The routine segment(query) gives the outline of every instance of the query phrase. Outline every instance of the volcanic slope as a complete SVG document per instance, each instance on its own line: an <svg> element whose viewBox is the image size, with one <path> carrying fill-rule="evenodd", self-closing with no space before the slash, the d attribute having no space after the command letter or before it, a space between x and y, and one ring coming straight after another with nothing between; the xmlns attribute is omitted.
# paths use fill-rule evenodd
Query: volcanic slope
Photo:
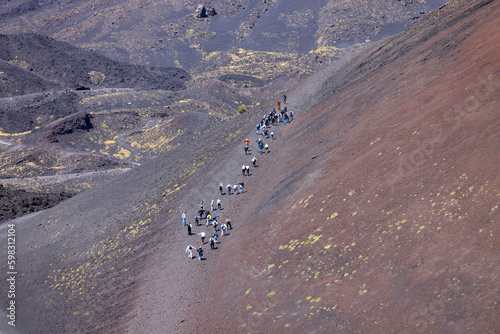
<svg viewBox="0 0 500 334"><path fill-rule="evenodd" d="M159 144L164 151L175 145L185 136L190 138L194 132L200 132L221 121L222 116L203 115L199 110L183 115L175 101L184 99L178 96L179 92L186 89L186 82L192 77L182 69L146 67L122 63L51 38L34 34L13 35L0 35L0 140L0 182L11 189L30 189L33 199L17 203L16 196L0 196L2 211L1 220L11 219L34 209L40 209L47 206L36 204L39 198L47 198L47 192L52 193L50 203L54 206L53 199L65 199L67 194L55 195L61 192L71 194L78 193L111 177L114 173L126 171L159 150ZM144 144L154 136L156 146ZM13 191L22 197L23 191Z"/></svg>
<svg viewBox="0 0 500 334"><path fill-rule="evenodd" d="M202 265L206 281L200 284L200 305L191 305L191 332L400 333L494 333L500 332L499 310L500 223L499 218L500 190L499 162L500 48L500 1L454 1L437 10L405 32L381 43L332 72L333 76L317 75L307 84L288 94L291 110L304 110L270 145L271 152L260 157L259 166L245 183L247 193L239 196L227 213L235 217L237 229L224 239L216 253L216 264Z"/></svg>
<svg viewBox="0 0 500 334"><path fill-rule="evenodd" d="M18 289L18 323L23 332L51 333L164 332L364 332L498 332L498 232L499 177L496 105L499 101L498 31L499 3L487 1L456 1L445 6L403 34L383 42L330 73L321 73L306 85L288 94L290 107L300 115L290 124L276 126L277 139L269 142L271 151L258 157L258 166L245 179L245 193L223 197L223 216L232 218L234 228L213 251L206 249L205 261L188 260L183 251L188 243L199 246L199 237L188 235L180 225L180 213L187 210L191 221L200 199L209 202L219 182L239 183L241 163L249 160L243 155L241 143L263 111L249 112L200 137L189 149L178 147L158 159L150 161L104 185L98 186L17 224L19 270Z"/></svg>
<svg viewBox="0 0 500 334"><path fill-rule="evenodd" d="M197 0L144 1L136 0L70 0L37 1L27 0L11 0L0 8L0 33L36 32L104 54L113 59L145 65L164 66L181 66L192 74L211 75L214 71L205 71L215 65L221 74L259 74L268 78L298 71L308 71L312 68L307 64L313 57L319 62L328 62L345 46L385 37L400 31L447 1L443 0L375 0L364 2L356 2L344 0L319 0L312 2L293 0L255 1L245 0L230 1L222 0L209 0L201 2ZM266 59L257 65L235 60L245 58ZM234 51L242 47L242 54ZM196 9L202 4L203 11Z"/></svg>

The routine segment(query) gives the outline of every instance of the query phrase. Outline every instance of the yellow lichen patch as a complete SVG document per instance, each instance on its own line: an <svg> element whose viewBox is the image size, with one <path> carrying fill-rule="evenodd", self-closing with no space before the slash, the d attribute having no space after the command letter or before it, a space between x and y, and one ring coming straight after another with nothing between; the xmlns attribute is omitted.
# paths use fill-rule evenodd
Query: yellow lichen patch
<svg viewBox="0 0 500 334"><path fill-rule="evenodd" d="M71 296L84 294L94 288L87 279L102 275L102 270L107 262L111 260L121 253L127 253L132 250L130 247L124 246L127 240L135 239L145 233L148 228L144 220L125 227L116 234L104 240L97 244L91 245L89 251L79 254L86 262L79 266L56 270L53 274L47 277L53 282L50 286L52 289L60 291L61 295L67 294ZM159 208L154 206L147 206L150 215L159 212ZM60 231L51 237L55 239L59 238ZM61 261L67 261L66 255L63 253ZM115 271L115 267L106 270ZM150 217L145 221L151 221Z"/></svg>
<svg viewBox="0 0 500 334"><path fill-rule="evenodd" d="M276 295L277 294L276 291L273 291L267 294L268 297L272 297Z"/></svg>
<svg viewBox="0 0 500 334"><path fill-rule="evenodd" d="M28 134L32 132L31 130L29 131L17 133L8 133L2 132L4 131L0 129L0 136L22 136Z"/></svg>
<svg viewBox="0 0 500 334"><path fill-rule="evenodd" d="M219 57L219 54L211 54L204 59L208 60L216 57L222 62L216 70L209 73L200 73L198 77L217 77L221 75L230 73L235 74L251 75L260 79L267 80L273 78L278 74L283 75L290 74L298 71L303 72L310 72L312 68L306 61L299 58L299 53L289 53L271 52L252 50L247 50L239 48L226 54L228 57Z"/></svg>
<svg viewBox="0 0 500 334"><path fill-rule="evenodd" d="M339 49L333 46L322 46L314 50L309 51L310 54L316 54L320 56L321 57L335 57Z"/></svg>
<svg viewBox="0 0 500 334"><path fill-rule="evenodd" d="M300 243L298 239L296 240L292 240L288 243L290 244L282 245L281 246L280 244L279 249L288 249L289 251L293 251L299 244Z"/></svg>
<svg viewBox="0 0 500 334"><path fill-rule="evenodd" d="M205 52L204 56L204 60L212 60L214 58L219 58L221 56L221 52L219 51L215 51L207 54Z"/></svg>
<svg viewBox="0 0 500 334"><path fill-rule="evenodd" d="M180 144L173 145L172 142L178 137L184 133L184 130L171 128L169 124L172 120L172 119L164 123L159 124L138 134L131 136L127 140L134 149L150 154L166 153L173 148Z"/></svg>
<svg viewBox="0 0 500 334"><path fill-rule="evenodd" d="M319 240L322 236L323 235L316 236L311 234L308 238L308 239L304 244L304 246L306 246L310 244L313 244Z"/></svg>
<svg viewBox="0 0 500 334"><path fill-rule="evenodd" d="M88 73L90 81L95 85L99 85L100 84L104 81L106 77L104 73L97 71L92 71Z"/></svg>
<svg viewBox="0 0 500 334"><path fill-rule="evenodd" d="M29 64L25 61L17 58L17 55L16 58L9 61L9 62L25 69L27 69L29 66Z"/></svg>
<svg viewBox="0 0 500 334"><path fill-rule="evenodd" d="M131 151L128 150L122 147L121 147L119 151L115 154L112 155L115 157L121 159L128 159L131 155Z"/></svg>

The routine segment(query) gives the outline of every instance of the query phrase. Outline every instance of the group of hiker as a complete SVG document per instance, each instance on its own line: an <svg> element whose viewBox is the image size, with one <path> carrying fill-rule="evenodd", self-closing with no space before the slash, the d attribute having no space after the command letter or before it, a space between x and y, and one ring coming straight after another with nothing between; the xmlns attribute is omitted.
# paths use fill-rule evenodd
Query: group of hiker
<svg viewBox="0 0 500 334"><path fill-rule="evenodd" d="M206 222L206 228L213 226L213 233L211 233L208 241L212 250L216 249L216 246L219 242L219 224L222 237L228 235L227 231L232 229L231 221L227 217L224 224L220 225L217 219L219 215L212 216L212 212L216 210L222 210L222 202L219 197L216 201L212 198L210 206L210 211L204 210L203 201L200 203L198 213L194 218L195 226L202 226L201 221L203 216L205 216ZM277 109L275 108L267 115L262 118L256 127L258 136L261 128L262 134L264 138L274 140L275 132L268 129L271 125L276 126L281 122L288 123L293 120L293 115L292 111L288 111L286 105L282 110L280 101L277 102ZM233 185L228 183L225 187L222 182L218 185L219 195L225 195L225 188L228 196L232 195L243 194L244 182ZM196 250L199 260L202 260L204 252L201 246L197 248L190 244L185 248L190 259L194 258L194 253ZM264 151L269 153L269 146L260 136L256 141L261 155ZM183 225L187 227L188 235L192 235L193 226L187 222L187 213L183 211L182 216ZM250 166L246 164L242 164L242 176L250 176ZM249 154L250 148L249 149L250 139L244 139L245 147L244 145L245 156ZM206 244L207 232L203 231L197 234L201 237L202 245ZM254 156L251 160L253 167L257 167L257 158ZM286 104L286 94L283 97L283 105Z"/></svg>
<svg viewBox="0 0 500 334"><path fill-rule="evenodd" d="M270 111L268 115L264 115L261 120L257 123L256 128L256 135L261 135L260 131L262 128L262 136L267 139L271 138L273 141L275 135L274 131L267 129L272 125L278 125L280 122L289 123L293 120L293 112L288 110L286 105L282 110L280 101L278 101L277 104L278 111L275 107L272 111ZM256 140L260 154L269 152L269 145L263 141L261 137ZM245 139L245 147L244 145L245 155L248 155L249 148L248 146L250 141L247 139ZM283 98L283 104L287 103L286 102L286 94Z"/></svg>
<svg viewBox="0 0 500 334"><path fill-rule="evenodd" d="M270 124L275 125L279 124L281 122L285 123L290 123L293 119L293 112L287 109L287 105L281 110L280 100L277 103L278 111L275 107L268 115L264 115L256 126L256 134L259 135L260 133L260 129L262 129L262 134L267 138L269 134L274 138L274 130L270 134L268 128ZM284 96L284 101L286 101L286 96Z"/></svg>
<svg viewBox="0 0 500 334"><path fill-rule="evenodd" d="M212 198L210 207L211 211L207 210L204 210L203 201L200 203L198 213L194 218L195 226L204 226L201 222L205 214L206 223L206 227L213 225L214 231L208 242L210 243L211 249L215 249L215 246L218 242L219 222L218 224L217 218L221 216L215 215L213 217L211 212L217 210L222 210L222 201L219 199L216 201ZM190 244L186 247L186 254L187 252L190 259L194 258L193 252L196 251L198 254L198 259L203 260L203 249L201 246L197 248ZM227 231L233 228L232 227L230 219L226 218L225 222L220 227L222 237L223 236L228 235ZM193 234L193 227L191 223L187 222L187 213L183 211L182 215L183 225L187 227L188 234L189 236ZM207 234L204 230L198 234L201 238L202 245L204 245L206 240ZM214 206L215 202L218 208Z"/></svg>

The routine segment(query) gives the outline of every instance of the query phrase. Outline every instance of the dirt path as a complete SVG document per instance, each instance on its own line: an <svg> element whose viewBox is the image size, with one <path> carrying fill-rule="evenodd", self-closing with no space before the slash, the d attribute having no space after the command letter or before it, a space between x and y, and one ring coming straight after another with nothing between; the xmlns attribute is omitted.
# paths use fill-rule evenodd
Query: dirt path
<svg viewBox="0 0 500 334"><path fill-rule="evenodd" d="M201 313L214 297L210 288L219 279L226 281L229 277L220 277L215 270L225 258L235 251L234 246L229 247L231 239L233 245L246 236L242 234L244 222L240 219L240 215L246 204L260 187L257 170L263 165L265 160L271 158L272 152L260 156L255 140L260 137L256 135L253 121L246 125L249 130L246 137L251 139L249 155L244 155L243 142L237 142L226 152L221 152L215 159L220 162L206 174L199 177L204 182L198 187L193 187L184 198L172 221L166 222L168 231L163 243L159 245L140 278L141 286L134 310L130 315L134 318L126 324L126 333L162 333L168 326L169 332L182 333L202 331L205 325L200 319L207 318ZM208 241L214 230L212 226L206 226L206 220L200 220L201 226L195 226L194 217L197 213L200 201L204 202L204 208L209 210L212 198L215 202L212 216L219 216L218 223L223 224L228 217L231 221L233 229L228 231L228 236L222 236L219 228L219 242L214 250L211 250ZM204 248L204 260L189 259L185 251L188 244ZM226 184L237 185L242 181L245 186L242 194L227 195ZM193 235L187 236L187 230L182 224L181 213L187 211L187 221L193 225ZM280 125L272 127L278 139L285 126L282 122ZM250 166L250 176L243 176L240 169L243 164ZM207 235L205 244L201 244L201 239L198 233L205 231ZM252 167L251 160L255 155L258 159L257 168ZM265 140L272 147L280 141L276 139L273 142L270 138ZM219 197L222 202L222 210L217 210L216 201ZM220 195L218 189L220 183L224 184L224 195Z"/></svg>
<svg viewBox="0 0 500 334"><path fill-rule="evenodd" d="M0 183L6 185L15 185L21 182L28 185L19 188L23 189L27 188L31 188L31 184L41 185L45 185L62 182L77 178L86 178L98 175L105 175L111 173L117 173L122 174L132 169L130 168L121 168L117 169L91 172L77 173L63 174L59 175L41 176L30 178L14 178L0 179Z"/></svg>

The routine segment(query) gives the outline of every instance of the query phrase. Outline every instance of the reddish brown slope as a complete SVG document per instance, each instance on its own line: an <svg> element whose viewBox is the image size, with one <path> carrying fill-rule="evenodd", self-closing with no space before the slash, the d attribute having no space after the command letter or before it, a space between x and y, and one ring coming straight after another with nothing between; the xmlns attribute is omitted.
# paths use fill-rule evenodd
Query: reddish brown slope
<svg viewBox="0 0 500 334"><path fill-rule="evenodd" d="M197 332L202 328L210 332L426 333L496 333L500 331L499 310L500 225L498 211L500 200L499 152L500 58L500 2L478 1L455 1L436 12L422 24L440 24L445 17L450 25L427 36L419 36L418 27L368 52L363 66L380 69L366 73L356 61L343 68L353 76L342 87L331 83L331 90L343 90L337 94L328 93L328 82L308 102L312 104L320 95L323 102L297 118L271 145L271 152L261 158L261 166L247 183L247 198L230 212L238 215L239 230L226 240L218 264L206 275L212 278L207 292L207 309L196 309ZM363 73L365 80L355 78L356 69ZM383 65L384 59L396 59L391 64ZM298 91L294 95L303 99L306 95Z"/></svg>

